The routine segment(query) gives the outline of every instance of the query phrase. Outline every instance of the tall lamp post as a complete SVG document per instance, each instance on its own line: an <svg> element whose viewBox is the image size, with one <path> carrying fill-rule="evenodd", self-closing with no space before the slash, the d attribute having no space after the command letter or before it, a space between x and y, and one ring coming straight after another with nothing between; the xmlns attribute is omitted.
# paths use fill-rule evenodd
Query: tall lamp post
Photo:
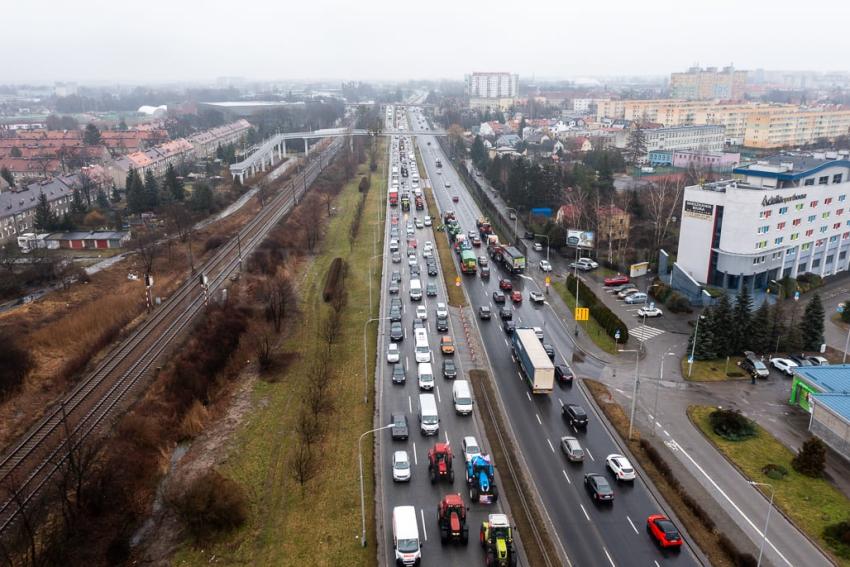
<svg viewBox="0 0 850 567"><path fill-rule="evenodd" d="M635 353L636 358L635 363L635 375L634 379L632 401L630 413L628 440L632 439L633 424L636 406L636 400L638 388L639 374L639 364L640 348L636 349L626 350L618 350L619 353ZM619 328L615 333L615 342L619 342L620 336Z"/></svg>
<svg viewBox="0 0 850 567"><path fill-rule="evenodd" d="M546 258L547 262L549 261L550 245L550 238L548 235L542 234L534 234L534 237L542 237L546 238L547 242L546 249Z"/></svg>
<svg viewBox="0 0 850 567"><path fill-rule="evenodd" d="M697 343L699 323L700 321L705 319L705 315L700 315L697 320L691 352L688 362L689 366L688 373L688 377L691 377L694 359L696 343Z"/></svg>
<svg viewBox="0 0 850 567"><path fill-rule="evenodd" d="M371 268L372 260L382 257L384 253L380 253L373 256L369 259L368 268L369 266L369 302L370 300L369 307L369 315L371 316L373 312L372 287L372 270Z"/></svg>
<svg viewBox="0 0 850 567"><path fill-rule="evenodd" d="M658 404L658 399L660 387L660 384L663 380L664 365L664 361L667 356L673 356L677 353L672 352L668 352L663 354L661 358L660 373L658 381L657 381L654 399L653 414L653 422L652 435L655 436L658 420L657 410Z"/></svg>
<svg viewBox="0 0 850 567"><path fill-rule="evenodd" d="M361 447L363 438L368 434L383 430L390 428L394 424L387 424L387 425L364 432L359 438L358 444L359 469L361 512L361 544L363 548L367 546L365 517L365 507L364 484L363 472L362 451Z"/></svg>
<svg viewBox="0 0 850 567"><path fill-rule="evenodd" d="M363 329L363 342L364 364L364 404L368 403L368 375L367 352L367 340L366 329L369 323L389 319L389 317L373 317L365 321Z"/></svg>
<svg viewBox="0 0 850 567"><path fill-rule="evenodd" d="M768 531L770 518L775 494L775 490L772 484L753 481L747 481L754 486L761 486L770 488L771 492L769 503L769 507L766 516L765 523L762 535L762 541L760 545L760 549L756 567L760 567L763 555L763 553Z"/></svg>

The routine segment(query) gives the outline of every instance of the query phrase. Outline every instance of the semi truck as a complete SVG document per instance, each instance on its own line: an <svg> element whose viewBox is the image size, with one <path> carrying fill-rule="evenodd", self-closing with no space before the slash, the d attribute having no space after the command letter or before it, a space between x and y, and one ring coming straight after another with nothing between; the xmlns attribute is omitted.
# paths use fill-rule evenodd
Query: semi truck
<svg viewBox="0 0 850 567"><path fill-rule="evenodd" d="M461 271L465 274L475 274L477 269L477 260L474 252L470 250L464 249L460 253Z"/></svg>
<svg viewBox="0 0 850 567"><path fill-rule="evenodd" d="M554 383L554 367L533 328L517 328L512 336L512 351L520 370L520 374L525 378L534 394L548 393L552 391Z"/></svg>
<svg viewBox="0 0 850 567"><path fill-rule="evenodd" d="M526 265L526 259L522 253L516 247L499 243L496 241L488 244L488 252L492 259L497 262L502 264L511 274L518 274L524 272Z"/></svg>
<svg viewBox="0 0 850 567"><path fill-rule="evenodd" d="M394 207L398 206L398 190L396 189L391 189L389 192L389 202L390 206Z"/></svg>

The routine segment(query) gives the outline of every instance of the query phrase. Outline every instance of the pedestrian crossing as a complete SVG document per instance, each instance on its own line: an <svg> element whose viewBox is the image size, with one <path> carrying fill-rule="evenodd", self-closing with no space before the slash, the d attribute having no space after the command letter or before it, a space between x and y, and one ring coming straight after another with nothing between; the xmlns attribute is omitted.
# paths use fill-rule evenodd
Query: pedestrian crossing
<svg viewBox="0 0 850 567"><path fill-rule="evenodd" d="M651 339L664 333L664 330L656 328L643 324L639 325L639 326L629 329L629 335L641 341L645 341Z"/></svg>

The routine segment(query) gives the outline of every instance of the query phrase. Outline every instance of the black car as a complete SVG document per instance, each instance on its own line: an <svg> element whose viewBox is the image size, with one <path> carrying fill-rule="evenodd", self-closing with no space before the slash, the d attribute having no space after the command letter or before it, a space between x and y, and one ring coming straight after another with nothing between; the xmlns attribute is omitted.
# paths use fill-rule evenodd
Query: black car
<svg viewBox="0 0 850 567"><path fill-rule="evenodd" d="M525 231L524 234L523 238L526 239L533 240L535 236L534 237L534 233L529 231Z"/></svg>
<svg viewBox="0 0 850 567"><path fill-rule="evenodd" d="M516 325L514 321L510 320L505 320L503 323L503 329L507 335L512 335L516 329Z"/></svg>
<svg viewBox="0 0 850 567"><path fill-rule="evenodd" d="M443 360L443 372L444 378L449 379L455 379L457 376L457 372L455 364L453 360L448 358Z"/></svg>
<svg viewBox="0 0 850 567"><path fill-rule="evenodd" d="M393 307L397 307L400 309L402 309L403 304L401 299L399 298L391 298L391 302L390 304L391 308Z"/></svg>
<svg viewBox="0 0 850 567"><path fill-rule="evenodd" d="M390 329L390 337L391 341L396 342L402 341L404 338L404 332L402 326L400 322L392 322Z"/></svg>
<svg viewBox="0 0 850 567"><path fill-rule="evenodd" d="M395 363L393 367L392 376L392 382L395 384L404 384L406 381L406 377L404 367L402 363Z"/></svg>
<svg viewBox="0 0 850 567"><path fill-rule="evenodd" d="M431 282L430 282L426 284L426 296L430 297L434 297L437 296L437 287L435 283Z"/></svg>
<svg viewBox="0 0 850 567"><path fill-rule="evenodd" d="M437 264L429 264L427 267L427 272L429 276L435 277L438 275L438 271L436 265Z"/></svg>
<svg viewBox="0 0 850 567"><path fill-rule="evenodd" d="M420 275L420 268L418 264L417 264L410 266L410 273L412 277L416 277Z"/></svg>
<svg viewBox="0 0 850 567"><path fill-rule="evenodd" d="M389 293L394 295L399 293L399 286L398 282L392 281L391 281L389 285Z"/></svg>
<svg viewBox="0 0 850 567"><path fill-rule="evenodd" d="M505 295L502 291L496 290L495 292L494 290L492 297L493 297L493 301L498 304L502 304L505 303Z"/></svg>
<svg viewBox="0 0 850 567"><path fill-rule="evenodd" d="M401 275L400 271L392 271L390 280L393 282L400 282L401 280Z"/></svg>
<svg viewBox="0 0 850 567"><path fill-rule="evenodd" d="M412 322L412 329L415 334L415 330L421 328L421 329L425 329L426 327L424 321L418 318L414 318Z"/></svg>
<svg viewBox="0 0 850 567"><path fill-rule="evenodd" d="M484 266L488 266L489 262L487 256L483 256L483 255L478 257L478 265L484 267Z"/></svg>
<svg viewBox="0 0 850 567"><path fill-rule="evenodd" d="M486 266L481 266L479 270L480 277L483 279L489 279L490 277L490 269L489 267L485 265Z"/></svg>
<svg viewBox="0 0 850 567"><path fill-rule="evenodd" d="M562 407L562 417L567 424L576 428L586 428L588 421L587 413L585 411L581 406L574 404L567 404Z"/></svg>
<svg viewBox="0 0 850 567"><path fill-rule="evenodd" d="M555 351L554 347L550 344L546 343L543 343L543 347L547 355L550 359L554 361L555 357Z"/></svg>
<svg viewBox="0 0 850 567"><path fill-rule="evenodd" d="M505 320L512 320L512 309L509 307L505 306L505 307L500 308L499 313L500 318L504 321Z"/></svg>
<svg viewBox="0 0 850 567"><path fill-rule="evenodd" d="M597 473L587 473L584 478L584 484L591 496L596 501L613 501L614 497L614 492L606 477L604 475Z"/></svg>
<svg viewBox="0 0 850 567"><path fill-rule="evenodd" d="M402 316L401 309L398 307L393 306L390 310L390 321L394 323L402 320Z"/></svg>
<svg viewBox="0 0 850 567"><path fill-rule="evenodd" d="M788 354L784 357L793 361L799 366L813 366L814 364L804 355L796 355Z"/></svg>
<svg viewBox="0 0 850 567"><path fill-rule="evenodd" d="M447 317L436 317L436 328L438 332L448 332L448 321Z"/></svg>
<svg viewBox="0 0 850 567"><path fill-rule="evenodd" d="M485 320L490 320L491 318L491 310L489 306L480 306L478 312L480 319Z"/></svg>
<svg viewBox="0 0 850 567"><path fill-rule="evenodd" d="M575 376L573 372L570 367L564 364L555 364L555 377L558 382L562 384L572 385Z"/></svg>
<svg viewBox="0 0 850 567"><path fill-rule="evenodd" d="M409 435L408 423L406 415L402 413L393 413L391 416L392 425L391 432L393 440L407 440Z"/></svg>

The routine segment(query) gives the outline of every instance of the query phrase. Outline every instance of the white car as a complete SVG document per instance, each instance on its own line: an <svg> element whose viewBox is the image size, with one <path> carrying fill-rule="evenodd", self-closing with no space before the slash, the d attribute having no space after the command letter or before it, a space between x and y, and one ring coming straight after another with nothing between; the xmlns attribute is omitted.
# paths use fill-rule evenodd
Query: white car
<svg viewBox="0 0 850 567"><path fill-rule="evenodd" d="M464 457L465 462L469 461L476 456L481 455L481 451L477 441L475 437L471 436L463 437L462 444L462 450Z"/></svg>
<svg viewBox="0 0 850 567"><path fill-rule="evenodd" d="M606 459L606 466L615 476L619 481L633 481L635 478L635 471L630 462L624 456L617 454L610 454Z"/></svg>
<svg viewBox="0 0 850 567"><path fill-rule="evenodd" d="M397 343L390 343L387 352L387 363L398 363L400 360L400 351L399 347Z"/></svg>
<svg viewBox="0 0 850 567"><path fill-rule="evenodd" d="M544 272L550 272L552 271L552 267L550 263L546 260L540 260L539 265L540 270Z"/></svg>
<svg viewBox="0 0 850 567"><path fill-rule="evenodd" d="M423 305L419 305L416 309L416 317L421 320L427 320L427 308Z"/></svg>
<svg viewBox="0 0 850 567"><path fill-rule="evenodd" d="M436 313L437 317L448 317L448 312L446 304L441 302L438 302L436 306Z"/></svg>
<svg viewBox="0 0 850 567"><path fill-rule="evenodd" d="M417 258L416 258L415 254L413 255L408 256L408 265L411 267L418 264Z"/></svg>
<svg viewBox="0 0 850 567"><path fill-rule="evenodd" d="M451 183L449 182L445 182L445 186L447 189L451 187Z"/></svg>
<svg viewBox="0 0 850 567"><path fill-rule="evenodd" d="M393 453L392 466L393 476L393 480L397 482L408 482L411 478L412 470L409 457L407 451L403 450L398 450Z"/></svg>
<svg viewBox="0 0 850 567"><path fill-rule="evenodd" d="M433 249L433 243L430 241L425 241L423 248L426 251L432 251Z"/></svg>
<svg viewBox="0 0 850 567"><path fill-rule="evenodd" d="M424 219L424 226L428 227L432 226L432 220L430 216L426 216Z"/></svg>
<svg viewBox="0 0 850 567"><path fill-rule="evenodd" d="M426 259L433 258L433 251L429 249L425 249L427 250L424 250L422 256Z"/></svg>
<svg viewBox="0 0 850 567"><path fill-rule="evenodd" d="M421 220L417 218L415 221L415 225L417 229L421 229L424 228L424 225L422 221Z"/></svg>
<svg viewBox="0 0 850 567"><path fill-rule="evenodd" d="M781 358L771 358L769 362L776 369L784 373L789 376L793 376L794 368L798 367L797 363L789 359Z"/></svg>
<svg viewBox="0 0 850 567"><path fill-rule="evenodd" d="M663 311L655 306L648 306L640 308L637 312L637 316L641 318L645 317L650 318L659 317L663 315Z"/></svg>
<svg viewBox="0 0 850 567"><path fill-rule="evenodd" d="M539 252L543 250L543 248L542 243L536 242L533 245L533 250Z"/></svg>

